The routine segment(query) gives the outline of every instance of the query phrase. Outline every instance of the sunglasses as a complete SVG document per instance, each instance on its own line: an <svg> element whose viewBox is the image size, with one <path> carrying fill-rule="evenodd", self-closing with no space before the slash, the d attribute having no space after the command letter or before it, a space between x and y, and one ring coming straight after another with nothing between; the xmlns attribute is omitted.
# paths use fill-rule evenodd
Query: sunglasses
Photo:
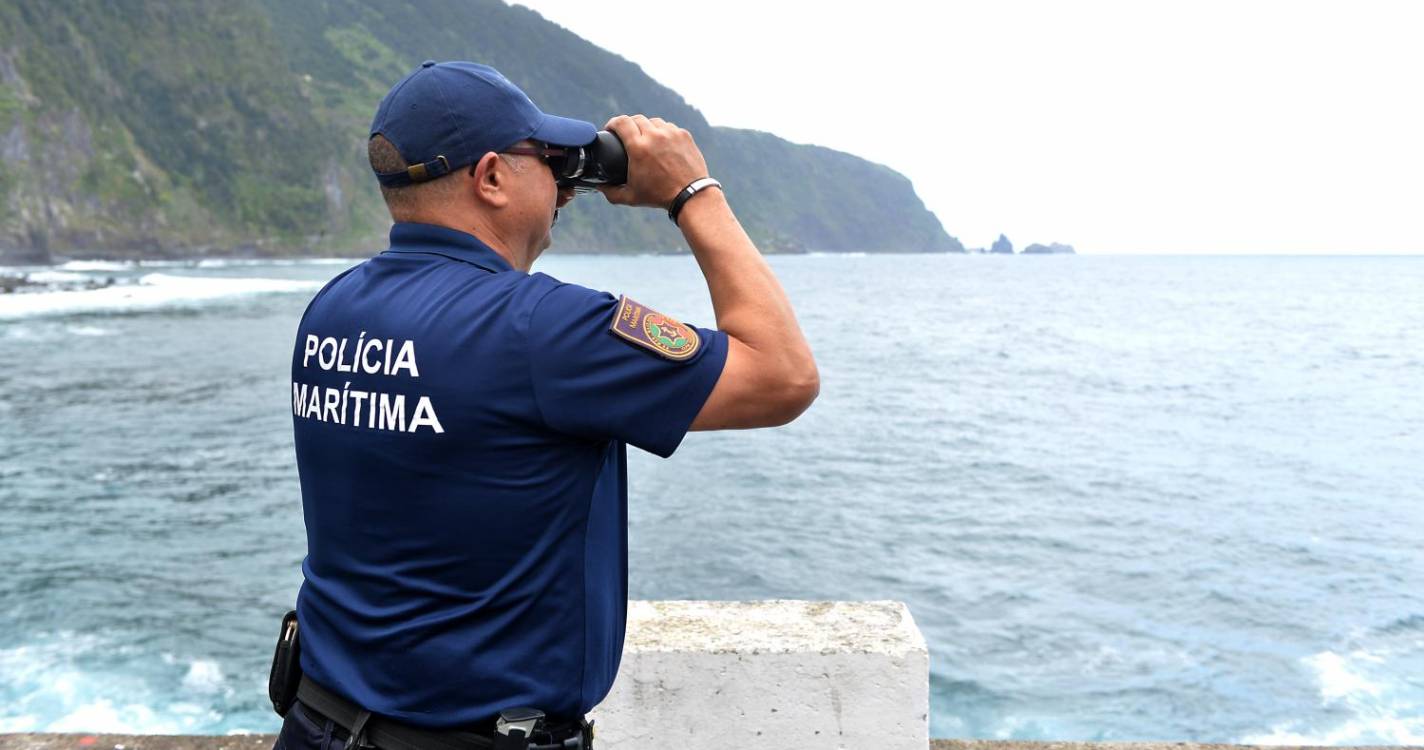
<svg viewBox="0 0 1424 750"><path fill-rule="evenodd" d="M545 145L540 147L527 147L519 146L511 147L499 152L504 154L537 156L548 166L557 181L561 183L570 177L577 174L583 160L583 148L554 147ZM475 166L473 164L470 171L473 176ZM568 169L571 165L576 168L572 170Z"/></svg>

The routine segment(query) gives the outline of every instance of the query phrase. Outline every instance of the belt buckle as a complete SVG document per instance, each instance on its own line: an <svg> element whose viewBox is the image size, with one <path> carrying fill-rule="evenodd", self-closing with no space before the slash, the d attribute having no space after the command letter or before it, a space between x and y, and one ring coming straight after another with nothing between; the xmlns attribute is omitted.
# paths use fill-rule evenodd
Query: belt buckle
<svg viewBox="0 0 1424 750"><path fill-rule="evenodd" d="M501 710L495 727L494 750L527 750L534 731L541 725L545 718L545 713L538 709L527 707L515 707Z"/></svg>

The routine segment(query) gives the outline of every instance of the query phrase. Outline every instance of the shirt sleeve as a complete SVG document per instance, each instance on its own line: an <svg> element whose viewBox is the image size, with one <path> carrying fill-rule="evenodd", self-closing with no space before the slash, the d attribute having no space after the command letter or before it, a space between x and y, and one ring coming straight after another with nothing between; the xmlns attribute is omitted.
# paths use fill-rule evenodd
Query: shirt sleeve
<svg viewBox="0 0 1424 750"><path fill-rule="evenodd" d="M573 284L560 284L542 297L531 311L526 339L534 397L542 419L552 430L588 439L618 439L665 458L675 451L721 375L728 349L727 335L722 331L687 325L627 299Z"/></svg>

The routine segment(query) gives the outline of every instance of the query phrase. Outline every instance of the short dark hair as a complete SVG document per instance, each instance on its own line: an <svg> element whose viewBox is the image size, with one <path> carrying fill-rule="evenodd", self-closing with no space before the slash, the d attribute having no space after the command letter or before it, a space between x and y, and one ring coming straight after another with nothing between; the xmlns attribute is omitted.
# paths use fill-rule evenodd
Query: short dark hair
<svg viewBox="0 0 1424 750"><path fill-rule="evenodd" d="M400 220L403 215L418 208L421 203L428 199L446 197L454 187L456 181L449 179L453 172L426 182L396 187L381 186L380 191L394 219ZM378 173L402 172L410 166L393 143L378 133L368 141L368 158L371 168Z"/></svg>

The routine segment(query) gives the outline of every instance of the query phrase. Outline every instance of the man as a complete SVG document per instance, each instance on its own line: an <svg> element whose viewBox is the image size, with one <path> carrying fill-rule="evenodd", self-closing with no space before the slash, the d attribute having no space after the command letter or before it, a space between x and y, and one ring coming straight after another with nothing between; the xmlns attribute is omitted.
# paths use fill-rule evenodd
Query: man
<svg viewBox="0 0 1424 750"><path fill-rule="evenodd" d="M375 114L368 151L393 219L389 249L336 277L313 298L299 326L292 365L295 439L309 547L297 606L304 685L278 739L279 750L362 742L396 750L427 746L506 747L592 740L583 715L605 697L619 668L626 616L626 443L668 458L688 431L775 426L806 410L819 391L817 368L785 294L716 187L683 196L676 219L706 278L719 327L697 328L629 299L559 281L529 269L549 244L557 210L572 198L544 162L560 148L587 145L597 136L591 123L546 115L492 67L428 61L392 89ZM626 145L628 184L599 188L610 203L667 209L684 188L709 174L690 133L659 118L616 116L605 125ZM511 711L520 707L545 712L537 725Z"/></svg>

